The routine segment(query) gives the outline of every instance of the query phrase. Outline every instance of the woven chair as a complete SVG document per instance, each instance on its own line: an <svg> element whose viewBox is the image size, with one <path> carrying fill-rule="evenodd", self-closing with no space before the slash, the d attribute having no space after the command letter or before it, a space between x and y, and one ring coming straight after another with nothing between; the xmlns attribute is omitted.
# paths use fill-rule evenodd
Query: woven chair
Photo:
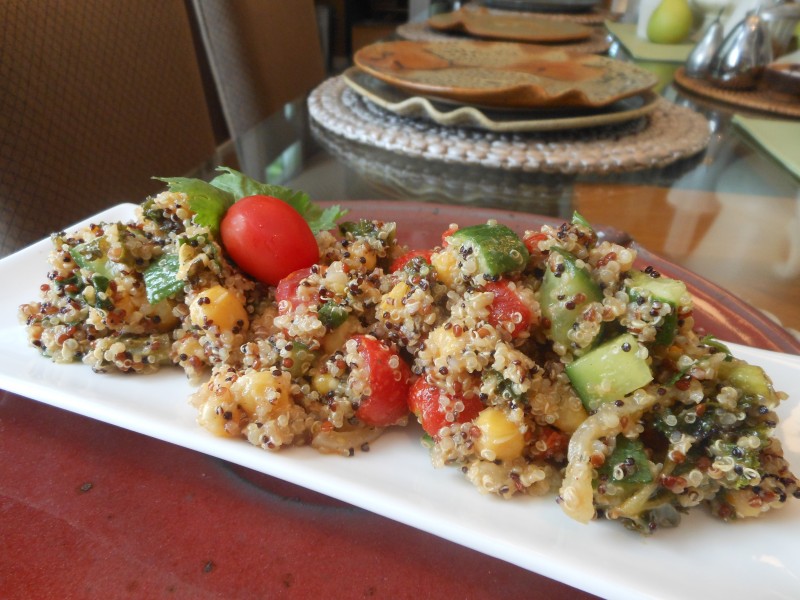
<svg viewBox="0 0 800 600"><path fill-rule="evenodd" d="M209 63L229 132L234 139L282 107L286 103L311 89L325 78L324 60L319 37L314 0L192 0L197 29Z"/></svg>
<svg viewBox="0 0 800 600"><path fill-rule="evenodd" d="M140 0L131 3L114 0L3 0L0 4L0 257L119 202L139 202L164 186L152 176L179 176L193 170L213 155L216 144L185 3L175 0Z"/></svg>

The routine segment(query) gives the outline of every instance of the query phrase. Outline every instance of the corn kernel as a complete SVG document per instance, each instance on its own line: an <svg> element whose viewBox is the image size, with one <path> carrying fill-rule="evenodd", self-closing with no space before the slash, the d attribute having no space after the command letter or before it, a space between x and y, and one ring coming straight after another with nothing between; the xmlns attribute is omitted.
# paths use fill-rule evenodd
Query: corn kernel
<svg viewBox="0 0 800 600"><path fill-rule="evenodd" d="M291 403L289 392L291 384L291 376L286 370L277 376L268 371L253 371L240 376L231 386L230 390L239 406L251 418L263 419L275 416L281 412L287 411Z"/></svg>
<svg viewBox="0 0 800 600"><path fill-rule="evenodd" d="M238 423L241 417L240 412L237 408L233 407L228 411L220 404L210 401L206 401L202 406L199 412L198 421L199 424L215 435L222 437L226 437L230 435L226 429L226 424L231 421Z"/></svg>
<svg viewBox="0 0 800 600"><path fill-rule="evenodd" d="M401 307L403 297L410 291L410 287L405 282L401 281L394 286L390 291L382 296L379 307L379 312L382 313L388 312L389 313Z"/></svg>
<svg viewBox="0 0 800 600"><path fill-rule="evenodd" d="M249 323L247 312L241 301L232 293L222 286L218 285L205 290L196 297L190 307L190 317L193 324L198 327L206 327L212 324L218 327L220 331L231 331L235 326L245 330Z"/></svg>
<svg viewBox="0 0 800 600"><path fill-rule="evenodd" d="M724 495L726 499L736 511L736 515L741 518L758 517L763 511L760 503L749 504L753 495L751 491L747 490L731 490Z"/></svg>
<svg viewBox="0 0 800 600"><path fill-rule="evenodd" d="M335 391L338 386L338 380L330 374L315 374L312 379L312 385L313 389L323 396L331 392Z"/></svg>
<svg viewBox="0 0 800 600"><path fill-rule="evenodd" d="M508 419L502 410L492 407L483 409L473 423L482 431L480 436L476 441L476 446L481 455L487 454L501 460L512 460L520 456L524 448L524 436L517 425Z"/></svg>
<svg viewBox="0 0 800 600"><path fill-rule="evenodd" d="M437 273L439 280L449 287L453 287L457 270L456 257L451 252L443 251L442 252L434 253L431 258L431 263Z"/></svg>
<svg viewBox="0 0 800 600"><path fill-rule="evenodd" d="M558 409L556 415L556 419L553 424L560 430L571 435L578 427L589 416L582 404L576 401L575 402L565 401Z"/></svg>

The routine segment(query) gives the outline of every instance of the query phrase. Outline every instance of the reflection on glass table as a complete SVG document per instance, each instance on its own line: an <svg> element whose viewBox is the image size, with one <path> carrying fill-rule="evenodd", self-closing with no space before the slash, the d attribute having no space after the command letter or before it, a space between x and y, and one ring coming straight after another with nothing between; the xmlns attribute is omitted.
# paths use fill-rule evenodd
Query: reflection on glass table
<svg viewBox="0 0 800 600"><path fill-rule="evenodd" d="M702 113L708 120L712 137L706 151L662 168L606 175L563 175L469 166L412 158L344 139L311 122L305 101L302 97L237 140L227 162L239 166L251 176L305 190L316 200L361 200L392 199L499 208L567 218L577 209L594 221L623 230L651 250L692 269L780 319L787 326L800 330L800 316L784 299L800 300L800 280L796 272L798 237L796 223L798 211L798 180L732 124L733 112L725 105L691 97L670 84L662 93L667 99ZM747 270L739 267L744 256L750 258Z"/></svg>

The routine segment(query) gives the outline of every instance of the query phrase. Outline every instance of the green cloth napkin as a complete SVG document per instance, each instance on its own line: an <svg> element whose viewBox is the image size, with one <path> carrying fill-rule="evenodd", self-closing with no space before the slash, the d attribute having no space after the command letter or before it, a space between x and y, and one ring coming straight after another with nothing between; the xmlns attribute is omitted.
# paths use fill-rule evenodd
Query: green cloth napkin
<svg viewBox="0 0 800 600"><path fill-rule="evenodd" d="M674 62L681 63L685 62L695 44L656 44L636 36L636 23L618 23L605 21L606 28L613 34L635 59L662 62Z"/></svg>
<svg viewBox="0 0 800 600"><path fill-rule="evenodd" d="M733 117L733 122L745 131L779 162L800 179L800 121L775 120L745 117L737 114Z"/></svg>

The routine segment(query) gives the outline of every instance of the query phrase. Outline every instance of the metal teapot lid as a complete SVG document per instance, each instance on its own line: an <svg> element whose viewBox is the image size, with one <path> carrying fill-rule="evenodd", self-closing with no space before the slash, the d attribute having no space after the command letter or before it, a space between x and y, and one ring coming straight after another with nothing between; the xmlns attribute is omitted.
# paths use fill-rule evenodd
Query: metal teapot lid
<svg viewBox="0 0 800 600"><path fill-rule="evenodd" d="M739 89L749 89L756 85L766 65L771 62L773 57L770 33L758 11L752 11L738 24L734 28L724 40L712 59L709 69L708 76L709 80L723 87Z"/></svg>
<svg viewBox="0 0 800 600"><path fill-rule="evenodd" d="M720 20L721 10L715 19L708 27L699 41L689 55L685 64L685 72L689 77L702 78L706 76L708 72L712 61L724 38L724 28Z"/></svg>

